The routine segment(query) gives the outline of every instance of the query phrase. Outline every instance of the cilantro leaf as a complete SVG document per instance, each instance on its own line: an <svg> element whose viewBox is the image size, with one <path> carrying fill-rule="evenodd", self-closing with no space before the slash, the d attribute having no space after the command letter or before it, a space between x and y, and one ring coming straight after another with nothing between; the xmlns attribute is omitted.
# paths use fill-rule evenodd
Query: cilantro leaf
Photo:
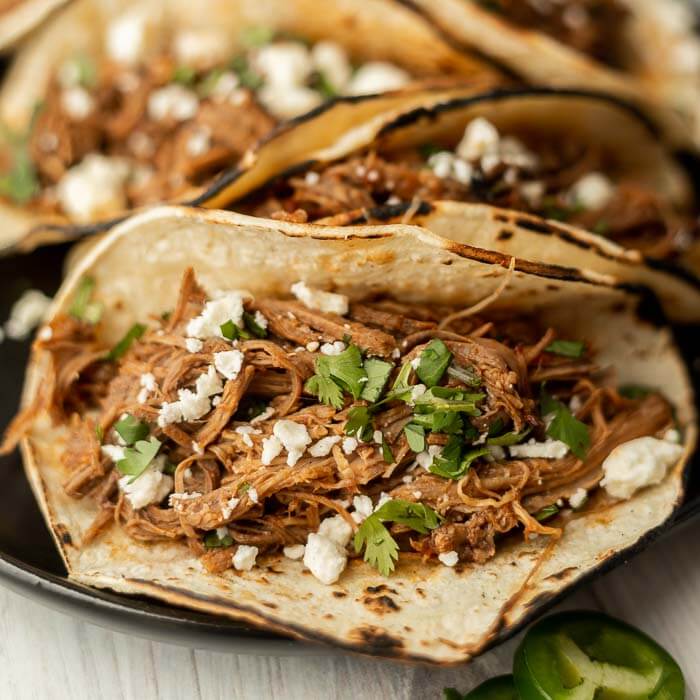
<svg viewBox="0 0 700 700"><path fill-rule="evenodd" d="M231 320L230 320L219 326L223 337L231 341L241 339L249 340L252 336L246 330L241 328Z"/></svg>
<svg viewBox="0 0 700 700"><path fill-rule="evenodd" d="M268 44L275 38L275 31L270 27L257 25L259 26L251 26L242 30L240 34L240 40L242 45L248 48L259 48Z"/></svg>
<svg viewBox="0 0 700 700"><path fill-rule="evenodd" d="M460 390L447 387L440 387L434 386L416 399L415 404L419 412L448 411L464 412L472 416L478 416L482 412L477 408L476 404L485 398L485 394L472 394L464 392Z"/></svg>
<svg viewBox="0 0 700 700"><path fill-rule="evenodd" d="M0 194L12 200L18 204L25 204L37 194L40 188L35 167L24 142L20 142L11 145L12 155L12 166L0 178Z"/></svg>
<svg viewBox="0 0 700 700"><path fill-rule="evenodd" d="M132 445L138 441L144 440L149 435L149 426L132 415L127 414L115 424L115 429L127 445Z"/></svg>
<svg viewBox="0 0 700 700"><path fill-rule="evenodd" d="M461 416L458 412L435 411L430 413L420 413L413 416L412 423L422 426L427 430L440 433L453 434L463 432L464 426Z"/></svg>
<svg viewBox="0 0 700 700"><path fill-rule="evenodd" d="M116 462L117 469L124 475L132 476L131 483L143 473L157 454L161 446L161 442L153 436L147 441L140 440L136 442L133 448L126 448L124 452L125 455L123 459Z"/></svg>
<svg viewBox="0 0 700 700"><path fill-rule="evenodd" d="M398 559L398 545L382 522L377 518L373 518L374 514L366 518L354 536L354 546L357 553L365 549L364 560L379 571L382 576L388 576L395 568L395 563Z"/></svg>
<svg viewBox="0 0 700 700"><path fill-rule="evenodd" d="M509 446L518 444L530 433L531 429L529 427L520 432L511 431L501 435L487 438L486 442L488 445L501 446Z"/></svg>
<svg viewBox="0 0 700 700"><path fill-rule="evenodd" d="M317 70L312 76L311 87L321 95L326 100L331 99L338 96L338 91L325 72L321 70Z"/></svg>
<svg viewBox="0 0 700 700"><path fill-rule="evenodd" d="M384 525L384 521L391 521L402 524L422 534L426 534L430 530L438 526L441 517L426 505L397 499L387 502L368 517L364 521L357 531L354 538L354 546L357 553L365 549L364 560L377 569L383 576L387 576L395 569L395 563L398 559L398 545Z"/></svg>
<svg viewBox="0 0 700 700"><path fill-rule="evenodd" d="M137 322L131 327L123 337L107 354L105 359L112 361L115 361L123 357L129 349L135 340L139 339L143 335L146 330L146 326Z"/></svg>
<svg viewBox="0 0 700 700"><path fill-rule="evenodd" d="M75 318L93 324L98 322L102 313L102 305L98 302L91 301L95 285L95 281L93 277L86 276L81 279L69 310L69 314Z"/></svg>
<svg viewBox="0 0 700 700"><path fill-rule="evenodd" d="M590 444L590 435L586 425L574 417L570 410L561 402L549 395L543 387L541 392L540 407L542 417L553 416L546 433L550 437L565 443L578 458L584 459Z"/></svg>
<svg viewBox="0 0 700 700"><path fill-rule="evenodd" d="M329 377L324 377L317 374L308 379L305 385L305 390L318 398L320 402L332 406L338 410L342 409L344 405L343 392L341 387Z"/></svg>
<svg viewBox="0 0 700 700"><path fill-rule="evenodd" d="M192 67L185 65L180 65L173 70L172 81L186 86L192 85L196 79L196 72Z"/></svg>
<svg viewBox="0 0 700 700"><path fill-rule="evenodd" d="M440 454L435 457L432 464L429 469L430 472L444 478L455 480L462 478L470 468L474 460L489 453L488 447L484 447L470 450L465 452L462 437L457 435L452 435Z"/></svg>
<svg viewBox="0 0 700 700"><path fill-rule="evenodd" d="M558 513L560 509L556 504L552 504L543 508L538 512L534 516L536 520L541 521L548 519L552 517Z"/></svg>
<svg viewBox="0 0 700 700"><path fill-rule="evenodd" d="M412 423L408 423L403 430L410 448L414 452L418 453L424 451L425 447L425 429L423 426Z"/></svg>
<svg viewBox="0 0 700 700"><path fill-rule="evenodd" d="M231 61L231 68L237 75L240 85L255 91L262 87L264 83L264 79L250 64L245 54L240 54Z"/></svg>
<svg viewBox="0 0 700 700"><path fill-rule="evenodd" d="M579 341L555 340L546 347L544 351L570 358L580 358L583 354L585 349L585 345L583 342Z"/></svg>
<svg viewBox="0 0 700 700"><path fill-rule="evenodd" d="M394 464L395 460L393 453L389 444L383 439L381 444L382 454L384 461L388 464Z"/></svg>
<svg viewBox="0 0 700 700"><path fill-rule="evenodd" d="M412 388L408 381L412 368L411 363L404 363L395 379L390 391L385 398L384 401L393 400L405 400L410 397Z"/></svg>
<svg viewBox="0 0 700 700"><path fill-rule="evenodd" d="M452 354L442 340L438 339L433 339L421 353L419 363L416 369L416 374L427 387L433 387L438 384L448 367L452 359Z"/></svg>
<svg viewBox="0 0 700 700"><path fill-rule="evenodd" d="M348 419L345 425L345 432L347 435L354 436L365 442L369 441L373 433L371 413L367 407L359 406L351 409L348 413Z"/></svg>
<svg viewBox="0 0 700 700"><path fill-rule="evenodd" d="M393 364L374 358L370 358L364 361L364 370L367 377L367 381L362 389L360 397L370 402L376 402L381 395L387 382L393 368Z"/></svg>
<svg viewBox="0 0 700 700"><path fill-rule="evenodd" d="M95 434L97 439L100 444L102 444L104 437L104 431L101 425L96 423L95 428Z"/></svg>
<svg viewBox="0 0 700 700"><path fill-rule="evenodd" d="M216 531L209 531L204 538L204 544L207 549L227 547L233 544L233 538L228 534L221 538Z"/></svg>

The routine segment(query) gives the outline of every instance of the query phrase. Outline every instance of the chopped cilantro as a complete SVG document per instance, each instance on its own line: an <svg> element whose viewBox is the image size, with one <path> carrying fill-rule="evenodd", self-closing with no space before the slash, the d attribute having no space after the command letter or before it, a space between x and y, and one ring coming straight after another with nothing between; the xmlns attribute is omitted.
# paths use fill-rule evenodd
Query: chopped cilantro
<svg viewBox="0 0 700 700"><path fill-rule="evenodd" d="M198 91L201 97L209 97L214 91L221 77L224 73L223 68L215 68L207 73L200 82L198 86Z"/></svg>
<svg viewBox="0 0 700 700"><path fill-rule="evenodd" d="M476 404L485 398L485 394L473 394L449 387L442 387L434 386L416 399L415 404L419 413L438 411L448 412L450 411L463 412L472 416L477 416L481 413Z"/></svg>
<svg viewBox="0 0 700 700"><path fill-rule="evenodd" d="M565 443L578 458L584 459L590 443L590 436L586 425L574 417L570 410L560 401L548 394L543 387L541 392L540 409L542 417L553 416L546 433L550 437Z"/></svg>
<svg viewBox="0 0 700 700"><path fill-rule="evenodd" d="M147 424L141 421L132 415L127 414L115 424L115 429L127 445L131 446L138 441L144 440L149 435L149 428Z"/></svg>
<svg viewBox="0 0 700 700"><path fill-rule="evenodd" d="M241 339L247 340L252 338L251 334L237 325L231 320L230 320L219 326L223 337L231 341Z"/></svg>
<svg viewBox="0 0 700 700"><path fill-rule="evenodd" d="M535 519L539 521L543 521L552 517L558 513L560 509L556 504L552 504L543 508L538 512L534 515Z"/></svg>
<svg viewBox="0 0 700 700"><path fill-rule="evenodd" d="M555 340L546 347L544 351L570 358L580 358L583 354L585 349L585 345L583 342L579 341Z"/></svg>
<svg viewBox="0 0 700 700"><path fill-rule="evenodd" d="M377 569L383 576L387 576L395 569L395 563L398 559L398 546L383 522L390 521L404 525L421 534L425 534L439 525L440 516L427 505L396 499L387 502L365 519L355 535L354 542L355 552L360 553L364 547L364 560Z"/></svg>
<svg viewBox="0 0 700 700"><path fill-rule="evenodd" d="M435 457L432 464L429 469L430 472L444 478L456 480L461 478L466 474L474 460L489 453L488 447L469 450L465 452L462 436L452 435L440 454Z"/></svg>
<svg viewBox="0 0 700 700"><path fill-rule="evenodd" d="M331 82L325 72L318 70L313 75L311 81L311 87L321 95L324 99L328 100L337 97L339 93L335 87Z"/></svg>
<svg viewBox="0 0 700 700"><path fill-rule="evenodd" d="M263 79L250 65L246 56L242 54L235 57L231 63L231 67L238 77L240 85L248 88L252 90L258 90L264 83Z"/></svg>
<svg viewBox="0 0 700 700"><path fill-rule="evenodd" d="M143 473L157 454L162 443L154 437L150 437L148 441L138 440L133 447L126 448L124 452L125 455L123 459L116 462L116 467L122 474L132 476L131 483Z"/></svg>
<svg viewBox="0 0 700 700"><path fill-rule="evenodd" d="M362 356L357 346L351 345L337 356L322 355L316 358L315 362L316 374L306 382L305 389L310 393L317 396L321 402L330 405L341 410L344 404L343 391L350 393L354 399L358 399L363 389L363 379L368 378L362 363Z"/></svg>
<svg viewBox="0 0 700 700"><path fill-rule="evenodd" d="M265 338L267 335L267 330L256 321L254 315L248 312L243 312L243 319L245 327L251 335L257 338Z"/></svg>
<svg viewBox="0 0 700 700"><path fill-rule="evenodd" d="M100 444L102 444L104 437L104 431L101 425L97 424L96 423L95 430L95 434L97 439Z"/></svg>
<svg viewBox="0 0 700 700"><path fill-rule="evenodd" d="M409 446L412 451L418 453L425 450L425 429L423 426L412 423L408 423L403 429Z"/></svg>
<svg viewBox="0 0 700 700"><path fill-rule="evenodd" d="M173 72L172 81L187 86L192 85L196 79L196 72L192 67L184 65L176 67Z"/></svg>
<svg viewBox="0 0 700 700"><path fill-rule="evenodd" d="M36 170L25 143L21 141L11 145L12 155L12 167L0 176L0 195L7 197L17 204L25 204L29 201L38 193L40 188Z"/></svg>
<svg viewBox="0 0 700 700"><path fill-rule="evenodd" d="M265 401L247 396L245 396L241 402L238 409L234 415L234 419L249 422L254 418L263 413L266 409L268 405Z"/></svg>
<svg viewBox="0 0 700 700"><path fill-rule="evenodd" d="M95 285L95 281L93 277L86 276L81 279L69 310L69 314L78 320L82 320L88 323L97 323L102 313L102 305L98 302L91 301Z"/></svg>
<svg viewBox="0 0 700 700"><path fill-rule="evenodd" d="M238 488L238 492L239 494L243 494L247 493L250 489L251 488L251 484L249 482L245 481L246 482L241 483L239 487Z"/></svg>
<svg viewBox="0 0 700 700"><path fill-rule="evenodd" d="M434 143L429 142L423 144L418 147L419 152L423 160L426 161L430 159L430 157L444 150L438 145Z"/></svg>
<svg viewBox="0 0 700 700"><path fill-rule="evenodd" d="M444 411L436 411L431 413L419 414L415 414L411 422L434 432L450 434L461 433L464 428L462 419L458 412Z"/></svg>
<svg viewBox="0 0 700 700"><path fill-rule="evenodd" d="M530 432L532 428L527 428L520 432L511 431L501 435L487 438L487 444L497 446L509 446L519 444Z"/></svg>
<svg viewBox="0 0 700 700"><path fill-rule="evenodd" d="M227 547L233 545L233 540L229 534L228 534L221 538L216 531L209 531L204 538L204 546L209 549Z"/></svg>
<svg viewBox="0 0 700 700"><path fill-rule="evenodd" d="M412 368L411 363L404 363L401 368L392 386L390 391L385 398L384 401L393 400L406 400L410 397L412 388L408 381Z"/></svg>
<svg viewBox="0 0 700 700"><path fill-rule="evenodd" d="M123 357L129 349L134 341L140 338L146 330L146 326L142 324L137 323L132 326L118 343L110 350L106 356L106 360L115 361Z"/></svg>
<svg viewBox="0 0 700 700"><path fill-rule="evenodd" d="M177 465L169 461L167 461L163 469L163 473L173 476L177 468Z"/></svg>
<svg viewBox="0 0 700 700"><path fill-rule="evenodd" d="M351 409L348 413L348 418L345 427L345 433L351 436L355 436L359 439L365 442L369 441L373 432L371 415L369 409L363 406L359 406Z"/></svg>
<svg viewBox="0 0 700 700"><path fill-rule="evenodd" d="M381 444L382 454L384 461L388 464L394 464L395 460L393 453L389 444L383 439Z"/></svg>
<svg viewBox="0 0 700 700"><path fill-rule="evenodd" d="M420 354L420 360L416 372L421 381L429 388L437 385L447 369L452 359L452 354L442 340L434 338Z"/></svg>
<svg viewBox="0 0 700 700"><path fill-rule="evenodd" d="M240 36L241 44L248 48L259 48L268 44L275 38L275 32L272 28L264 26L250 26L241 31Z"/></svg>
<svg viewBox="0 0 700 700"><path fill-rule="evenodd" d="M363 366L367 376L367 380L359 397L370 402L376 402L381 395L387 382L393 368L393 364L374 358L370 358L365 361Z"/></svg>
<svg viewBox="0 0 700 700"><path fill-rule="evenodd" d="M470 387L479 387L482 383L481 378L473 367L464 368L453 364L446 369L449 376L461 382Z"/></svg>

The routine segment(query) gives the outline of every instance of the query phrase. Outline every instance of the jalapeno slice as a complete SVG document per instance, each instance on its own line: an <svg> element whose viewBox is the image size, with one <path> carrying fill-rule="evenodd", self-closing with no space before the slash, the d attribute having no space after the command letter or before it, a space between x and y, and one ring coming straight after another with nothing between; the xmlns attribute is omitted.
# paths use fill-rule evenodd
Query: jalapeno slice
<svg viewBox="0 0 700 700"><path fill-rule="evenodd" d="M470 692L463 695L453 688L444 689L444 700L519 700L512 675L505 675L490 679L481 684Z"/></svg>
<svg viewBox="0 0 700 700"><path fill-rule="evenodd" d="M682 700L685 696L685 684L681 670L673 658L662 648L639 630L601 613L587 612L558 614L544 619L530 628L516 652L514 664L514 681L521 700Z"/></svg>

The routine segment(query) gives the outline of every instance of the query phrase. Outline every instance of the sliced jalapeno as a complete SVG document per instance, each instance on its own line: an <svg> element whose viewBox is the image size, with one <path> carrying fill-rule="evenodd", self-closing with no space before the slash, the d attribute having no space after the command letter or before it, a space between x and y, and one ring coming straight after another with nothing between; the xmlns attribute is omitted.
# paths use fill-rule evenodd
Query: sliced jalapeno
<svg viewBox="0 0 700 700"><path fill-rule="evenodd" d="M600 613L588 612L575 612L555 615L542 620L530 628L516 652L514 667L514 681L521 700L683 700L685 693L684 679L678 664L665 650L640 631L622 622Z"/></svg>

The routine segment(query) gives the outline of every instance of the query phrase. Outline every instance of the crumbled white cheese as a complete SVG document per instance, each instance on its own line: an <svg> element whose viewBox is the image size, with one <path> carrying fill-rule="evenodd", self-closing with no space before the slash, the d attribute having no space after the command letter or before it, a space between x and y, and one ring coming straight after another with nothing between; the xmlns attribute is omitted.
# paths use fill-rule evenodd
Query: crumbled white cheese
<svg viewBox="0 0 700 700"><path fill-rule="evenodd" d="M145 403L148 398L149 394L153 393L157 388L155 377L152 373L143 373L140 378L140 383L141 389L138 395L137 399L140 404Z"/></svg>
<svg viewBox="0 0 700 700"><path fill-rule="evenodd" d="M224 71L218 78L212 88L210 96L213 101L221 103L231 100L235 95L239 94L239 89L240 83L236 74L231 71Z"/></svg>
<svg viewBox="0 0 700 700"><path fill-rule="evenodd" d="M216 532L217 536L220 540L223 539L229 535L229 533L228 528L224 527L216 528Z"/></svg>
<svg viewBox="0 0 700 700"><path fill-rule="evenodd" d="M262 422L266 420L275 414L275 410L272 406L267 406L263 411L263 412L256 416L251 419L250 422L252 424L256 424Z"/></svg>
<svg viewBox="0 0 700 700"><path fill-rule="evenodd" d="M244 354L239 350L234 349L229 351L218 352L214 354L214 365L217 371L227 379L230 380L236 379L239 374L243 364L244 358Z"/></svg>
<svg viewBox="0 0 700 700"><path fill-rule="evenodd" d="M221 326L231 321L240 328L244 311L243 303L247 295L239 291L230 291L222 294L206 303L200 315L190 320L187 325L186 332L188 336L204 340L211 337L222 337Z"/></svg>
<svg viewBox="0 0 700 700"><path fill-rule="evenodd" d="M312 341L308 343L307 342L306 349L308 352L314 352L318 350L321 344L317 341Z"/></svg>
<svg viewBox="0 0 700 700"><path fill-rule="evenodd" d="M196 338L185 338L185 346L188 352L193 353L197 353L201 351L203 346L203 342Z"/></svg>
<svg viewBox="0 0 700 700"><path fill-rule="evenodd" d="M375 511L382 507L383 505L391 500L392 500L390 495L384 492L380 492L380 497L374 509Z"/></svg>
<svg viewBox="0 0 700 700"><path fill-rule="evenodd" d="M260 48L253 57L252 62L253 68L265 78L266 83L283 86L302 86L309 78L314 68L311 56L306 46L299 42L288 41L271 43Z"/></svg>
<svg viewBox="0 0 700 700"><path fill-rule="evenodd" d="M12 307L9 319L5 322L4 330L8 338L15 340L25 340L31 332L35 328L42 322L52 300L39 290L29 289L22 294Z"/></svg>
<svg viewBox="0 0 700 700"><path fill-rule="evenodd" d="M588 210L598 210L604 208L609 202L614 194L614 185L606 175L598 172L591 172L579 179L569 190L568 197L572 202L577 204Z"/></svg>
<svg viewBox="0 0 700 700"><path fill-rule="evenodd" d="M520 184L520 193L531 206L536 207L540 205L544 196L546 190L545 185L542 181L530 181Z"/></svg>
<svg viewBox="0 0 700 700"><path fill-rule="evenodd" d="M382 444L384 438L383 437L383 433L379 430L374 430L372 438L374 443L377 444Z"/></svg>
<svg viewBox="0 0 700 700"><path fill-rule="evenodd" d="M427 451L416 454L416 462L428 472L432 465L435 457L439 455L442 449L440 445L429 445Z"/></svg>
<svg viewBox="0 0 700 700"><path fill-rule="evenodd" d="M62 177L57 186L57 196L63 210L79 223L114 214L126 208L126 195L124 187L130 173L130 166L126 160L116 157L109 157L94 153L90 153L79 163L68 170Z"/></svg>
<svg viewBox="0 0 700 700"><path fill-rule="evenodd" d="M370 516L374 510L374 506L370 497L365 495L360 495L353 498L353 502L354 512L350 514L354 521L359 524L363 522L366 518Z"/></svg>
<svg viewBox="0 0 700 700"><path fill-rule="evenodd" d="M510 456L517 458L533 458L556 459L563 458L569 451L569 447L561 441L548 439L543 442L537 442L532 438L526 443L509 447Z"/></svg>
<svg viewBox="0 0 700 700"><path fill-rule="evenodd" d="M254 434L261 434L262 431L254 428L250 425L243 425L235 428L235 432L241 435L244 443L250 447L255 446L250 436Z"/></svg>
<svg viewBox="0 0 700 700"><path fill-rule="evenodd" d="M203 495L199 492L196 491L192 492L186 492L174 493L170 494L168 502L170 506L176 508L180 507L181 503L185 501L195 499L200 497Z"/></svg>
<svg viewBox="0 0 700 700"><path fill-rule="evenodd" d="M227 38L222 32L205 29L188 28L180 31L175 37L173 43L173 50L177 61L181 64L201 70L209 68L222 63L228 58L229 50Z"/></svg>
<svg viewBox="0 0 700 700"><path fill-rule="evenodd" d="M302 544L298 544L294 545L286 546L283 549L284 556L288 558L293 560L297 560L301 559L304 555L305 551L305 546Z"/></svg>
<svg viewBox="0 0 700 700"><path fill-rule="evenodd" d="M151 504L160 502L169 494L173 487L173 477L162 473L162 469L165 465L165 457L158 457L141 474L132 481L133 477L128 475L120 478L118 483L120 488L131 505L135 509L139 509Z"/></svg>
<svg viewBox="0 0 700 700"><path fill-rule="evenodd" d="M376 94L401 89L411 81L410 75L399 67L387 62L369 62L362 65L354 74L351 79L346 91L350 95L361 95Z"/></svg>
<svg viewBox="0 0 700 700"><path fill-rule="evenodd" d="M458 145L456 151L457 155L468 161L473 161L480 160L483 156L497 154L498 152L500 140L499 132L494 125L483 117L478 117L470 122L467 126L461 141Z"/></svg>
<svg viewBox="0 0 700 700"><path fill-rule="evenodd" d="M53 329L49 326L45 326L39 330L37 334L37 339L43 342L49 341L53 336ZM4 334L1 328L0 330L0 334ZM2 339L2 335L0 335L0 343Z"/></svg>
<svg viewBox="0 0 700 700"><path fill-rule="evenodd" d="M341 436L327 436L319 440L307 450L312 457L324 457L330 454L334 445L341 441Z"/></svg>
<svg viewBox="0 0 700 700"><path fill-rule="evenodd" d="M320 350L322 354L330 356L335 356L340 355L346 348L346 344L342 341L336 341L332 343L325 343L321 346Z"/></svg>
<svg viewBox="0 0 700 700"><path fill-rule="evenodd" d="M150 13L137 6L118 17L107 26L105 41L106 51L109 57L114 61L130 65L134 65L144 58L149 48L155 42L155 26L154 19Z"/></svg>
<svg viewBox="0 0 700 700"><path fill-rule="evenodd" d="M246 495L251 502L256 504L259 503L258 493L256 488L251 486L245 491Z"/></svg>
<svg viewBox="0 0 700 700"><path fill-rule="evenodd" d="M333 584L337 581L347 565L347 554L339 549L336 543L321 534L309 533L303 559L304 564L318 580L327 585Z"/></svg>
<svg viewBox="0 0 700 700"><path fill-rule="evenodd" d="M675 429L668 429L663 436L663 440L669 442L679 444L681 441L681 436L679 431Z"/></svg>
<svg viewBox="0 0 700 700"><path fill-rule="evenodd" d="M79 86L75 86L62 91L61 96L61 106L64 112L71 118L75 120L83 120L91 114L94 108L94 101L86 89Z"/></svg>
<svg viewBox="0 0 700 700"><path fill-rule="evenodd" d="M501 446L497 445L489 445L488 448L490 457L497 461L500 461L506 459L506 453L505 449Z"/></svg>
<svg viewBox="0 0 700 700"><path fill-rule="evenodd" d="M342 447L344 454L348 455L352 453L357 449L358 445L358 440L354 437L348 437L343 439Z"/></svg>
<svg viewBox="0 0 700 700"><path fill-rule="evenodd" d="M586 489L582 488L578 488L568 499L570 507L576 510L580 509L585 504L588 499L588 495Z"/></svg>
<svg viewBox="0 0 700 700"><path fill-rule="evenodd" d="M328 292L313 288L308 287L305 283L300 281L292 285L291 290L292 294L307 307L311 309L316 309L323 312L332 313L342 316L348 313L349 307L349 301L347 296Z"/></svg>
<svg viewBox="0 0 700 700"><path fill-rule="evenodd" d="M311 51L311 56L315 69L320 72L338 93L343 93L350 80L352 75L352 69L347 54L341 45L333 41L326 40L318 42L314 45Z"/></svg>
<svg viewBox="0 0 700 700"><path fill-rule="evenodd" d="M236 551L232 557L232 562L235 569L239 571L250 571L255 566L256 560L259 551L257 546L239 545Z"/></svg>
<svg viewBox="0 0 700 700"><path fill-rule="evenodd" d="M409 403L412 405L427 391L427 387L423 384L416 384L411 387L411 392L410 399Z"/></svg>
<svg viewBox="0 0 700 700"><path fill-rule="evenodd" d="M414 358L410 361L410 364L414 371L417 370L418 366L420 365L421 359L421 353Z"/></svg>
<svg viewBox="0 0 700 700"><path fill-rule="evenodd" d="M272 83L260 89L257 96L269 112L279 119L291 119L314 109L322 103L322 97L317 91L302 85Z"/></svg>
<svg viewBox="0 0 700 700"><path fill-rule="evenodd" d="M427 163L428 167L433 170L436 176L444 179L450 177L465 185L469 185L472 179L473 171L472 165L463 159L448 151L441 151L430 156Z"/></svg>
<svg viewBox="0 0 700 700"><path fill-rule="evenodd" d="M222 508L222 517L227 520L230 518L233 511L238 505L240 503L240 499L235 497L231 497Z"/></svg>
<svg viewBox="0 0 700 700"><path fill-rule="evenodd" d="M125 457L125 448L122 446L107 444L101 446L101 453L109 458L113 462L115 463L124 459Z"/></svg>
<svg viewBox="0 0 700 700"><path fill-rule="evenodd" d="M447 552L441 553L438 556L439 561L444 565L450 567L455 567L459 560L459 556L456 551L452 550Z"/></svg>
<svg viewBox="0 0 700 700"><path fill-rule="evenodd" d="M199 419L211 410L210 396L223 392L223 384L214 366L210 365L206 373L200 374L195 383L195 390L185 389L178 390L178 400L174 402L166 402L161 406L157 422L160 427L164 427L169 424L183 421L187 422Z"/></svg>
<svg viewBox="0 0 700 700"><path fill-rule="evenodd" d="M273 435L263 439L262 446L263 447L261 457L262 464L266 466L271 464L274 459L282 452L283 446L281 441L275 436Z"/></svg>
<svg viewBox="0 0 700 700"><path fill-rule="evenodd" d="M254 315L254 319L255 323L263 329L268 329L268 321L266 317L262 313L260 310L256 310Z"/></svg>
<svg viewBox="0 0 700 700"><path fill-rule="evenodd" d="M176 83L167 85L154 91L149 95L147 109L149 117L156 121L162 121L169 119L180 122L191 119L196 115L199 108L199 99L196 93L180 84Z"/></svg>
<svg viewBox="0 0 700 700"><path fill-rule="evenodd" d="M336 515L325 519L321 522L318 530L318 534L326 537L336 543L339 547L343 548L347 546L353 533L351 525L340 515Z"/></svg>
<svg viewBox="0 0 700 700"><path fill-rule="evenodd" d="M273 433L280 441L288 454L287 464L291 467L297 463L312 440L305 425L286 419L282 419L277 421L273 427Z"/></svg>
<svg viewBox="0 0 700 700"><path fill-rule="evenodd" d="M646 486L661 483L669 467L675 464L684 451L681 445L651 437L641 437L619 445L611 451L603 463L602 468L605 475L600 485L613 497L627 500L638 490Z"/></svg>
<svg viewBox="0 0 700 700"><path fill-rule="evenodd" d="M200 127L193 131L187 140L185 147L188 155L194 158L201 156L208 152L211 147L211 129Z"/></svg>

